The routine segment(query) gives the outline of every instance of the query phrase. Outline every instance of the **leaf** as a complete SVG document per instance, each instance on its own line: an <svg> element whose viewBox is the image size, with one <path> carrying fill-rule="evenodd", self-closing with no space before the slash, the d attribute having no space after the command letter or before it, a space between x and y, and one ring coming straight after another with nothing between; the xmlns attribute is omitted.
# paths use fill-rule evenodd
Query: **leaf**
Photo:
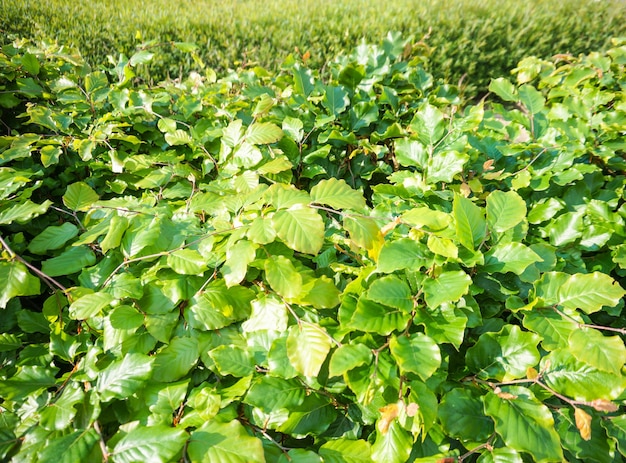
<svg viewBox="0 0 626 463"><path fill-rule="evenodd" d="M482 210L470 200L456 193L453 202L453 214L455 221L456 230L457 234L457 238L461 244L470 250L474 250L482 242L486 235L486 222Z"/></svg>
<svg viewBox="0 0 626 463"><path fill-rule="evenodd" d="M331 357L329 365L329 376L340 376L348 371L360 366L370 364L372 360L372 350L363 344L344 344L335 350Z"/></svg>
<svg viewBox="0 0 626 463"><path fill-rule="evenodd" d="M578 429L583 440L588 441L591 439L591 423L592 417L582 409L576 407L574 408L575 416L575 421L577 429Z"/></svg>
<svg viewBox="0 0 626 463"><path fill-rule="evenodd" d="M93 449L99 441L99 436L93 428L85 430L78 430L47 442L45 446L37 455L39 461L53 461L57 463L74 463L78 461L87 461Z"/></svg>
<svg viewBox="0 0 626 463"><path fill-rule="evenodd" d="M72 303L69 308L70 316L76 320L85 320L98 314L115 299L112 295L104 292L95 292L97 293L87 294L79 298Z"/></svg>
<svg viewBox="0 0 626 463"><path fill-rule="evenodd" d="M408 167L419 167L423 170L425 170L428 160L428 153L426 148L423 144L416 140L412 140L407 138L402 138L394 141L394 151L397 160L400 165Z"/></svg>
<svg viewBox="0 0 626 463"><path fill-rule="evenodd" d="M566 308L573 309L581 309L587 314L599 311L604 306L613 307L617 305L626 292L613 278L606 274L598 272L594 272L589 274L575 274L570 276L559 289L558 294L558 303Z"/></svg>
<svg viewBox="0 0 626 463"><path fill-rule="evenodd" d="M78 228L74 225L68 222L66 222L59 226L50 226L46 228L31 241L28 246L29 251L35 254L44 254L50 250L55 250L61 248L71 239L78 235Z"/></svg>
<svg viewBox="0 0 626 463"><path fill-rule="evenodd" d="M281 128L272 123L267 122L265 123L255 123L250 126L246 132L245 138L249 143L254 145L263 144L270 144L279 141L283 136L283 132Z"/></svg>
<svg viewBox="0 0 626 463"><path fill-rule="evenodd" d="M254 293L249 289L239 286L234 286L228 289L223 280L218 280L208 285L203 292L195 295L190 302L189 310L186 315L192 327L204 330L215 330L223 328L237 321L243 320L249 317L251 309L250 302L254 297Z"/></svg>
<svg viewBox="0 0 626 463"><path fill-rule="evenodd" d="M439 141L445 132L446 123L442 111L426 102L415 114L410 124L411 129L417 134L419 141L425 145L433 145Z"/></svg>
<svg viewBox="0 0 626 463"><path fill-rule="evenodd" d="M524 313L523 326L541 336L541 345L546 351L551 351L569 346L569 338L571 334L579 328L575 321L563 317L551 309L536 309Z"/></svg>
<svg viewBox="0 0 626 463"><path fill-rule="evenodd" d="M529 84L526 84L519 87L518 92L519 96L519 100L528 110L532 115L536 114L543 110L545 106L545 99L539 91Z"/></svg>
<svg viewBox="0 0 626 463"><path fill-rule="evenodd" d="M265 275L268 282L272 289L282 296L288 299L296 299L302 294L302 277L289 259L281 255L277 255L265 260Z"/></svg>
<svg viewBox="0 0 626 463"><path fill-rule="evenodd" d="M374 219L367 217L357 217L345 216L343 222L344 227L348 232L352 241L358 246L372 252L377 255L384 241L380 228Z"/></svg>
<svg viewBox="0 0 626 463"><path fill-rule="evenodd" d="M181 249L172 253L167 256L167 265L178 274L187 275L201 275L207 268L205 260L198 251L190 249Z"/></svg>
<svg viewBox="0 0 626 463"><path fill-rule="evenodd" d="M535 397L528 389L517 386L503 387L503 391L517 397L511 400L502 398L494 393L489 393L484 397L485 413L494 420L496 432L501 436L507 447L523 452L529 453L537 463L563 461L563 455L559 437L554 428L554 420L548 408L539 401Z"/></svg>
<svg viewBox="0 0 626 463"><path fill-rule="evenodd" d="M587 328L582 328L572 331L569 336L568 343L569 351L580 361L590 365L600 370L619 375L626 361L626 348L622 339L618 336L605 336L598 330Z"/></svg>
<svg viewBox="0 0 626 463"><path fill-rule="evenodd" d="M40 415L40 423L45 429L52 430L63 430L68 428L77 413L77 405L82 402L85 396L81 386L73 382L68 384L59 397L53 402L43 409Z"/></svg>
<svg viewBox="0 0 626 463"><path fill-rule="evenodd" d="M337 418L337 414L334 407L327 397L317 394L311 394L306 397L301 405L292 409L287 420L280 424L277 428L279 432L293 436L297 438L303 438L309 435L319 435L325 432L329 427Z"/></svg>
<svg viewBox="0 0 626 463"><path fill-rule="evenodd" d="M350 102L349 96L345 89L341 86L325 86L324 98L321 103L329 112L331 114L336 116L346 110Z"/></svg>
<svg viewBox="0 0 626 463"><path fill-rule="evenodd" d="M477 373L479 377L487 379L495 379L499 381L508 381L520 378L525 378L528 367L534 367L539 363L540 357L537 347L541 337L533 333L523 332L517 325L506 325L497 333L488 332L481 335L476 344L467 351L466 358L467 365L470 371Z"/></svg>
<svg viewBox="0 0 626 463"><path fill-rule="evenodd" d="M188 447L188 455L191 463L213 463L217 462L232 463L265 463L265 459L261 440L248 434L243 426L236 420L225 423L218 420L208 420L200 427L192 432Z"/></svg>
<svg viewBox="0 0 626 463"><path fill-rule="evenodd" d="M224 376L229 375L240 378L251 375L254 371L254 361L249 351L238 346L234 345L221 345L210 351L209 355L215 364L219 372Z"/></svg>
<svg viewBox="0 0 626 463"><path fill-rule="evenodd" d="M385 242L380 251L377 267L378 271L384 273L392 273L397 270L409 269L415 271L428 265L428 261L426 257L428 251L424 245L416 241L408 238L402 238L397 240Z"/></svg>
<svg viewBox="0 0 626 463"><path fill-rule="evenodd" d="M154 358L143 354L135 353L128 353L121 359L115 361L99 373L96 388L103 402L107 402L115 398L124 399L130 396L145 384L152 374L152 365Z"/></svg>
<svg viewBox="0 0 626 463"><path fill-rule="evenodd" d="M409 458L413 445L413 441L409 434L396 422L393 422L386 433L377 432L375 441L371 448L372 452L372 461L376 463L405 463Z"/></svg>
<svg viewBox="0 0 626 463"><path fill-rule="evenodd" d="M57 368L53 368L38 366L25 365L18 368L17 372L7 379L0 382L0 395L6 401L18 401L23 399L31 394L56 385L55 375L58 370Z"/></svg>
<svg viewBox="0 0 626 463"><path fill-rule="evenodd" d="M486 208L487 222L490 228L498 232L503 232L512 228L522 222L526 216L526 203L518 193L514 191L509 191L505 192L497 190L490 193L486 201Z"/></svg>
<svg viewBox="0 0 626 463"><path fill-rule="evenodd" d="M362 296L358 301L347 328L354 329L366 332L372 332L384 335L389 335L393 331L403 329L407 324L410 318L410 314L399 310L391 310L383 305L370 300Z"/></svg>
<svg viewBox="0 0 626 463"><path fill-rule="evenodd" d="M38 295L40 292L40 280L29 273L25 265L20 262L14 261L6 262L0 261L0 308L5 309L9 301L13 298L19 296L25 296Z"/></svg>
<svg viewBox="0 0 626 463"><path fill-rule="evenodd" d="M87 246L68 247L59 256L45 260L42 264L42 272L51 277L76 273L96 263L96 258L94 252Z"/></svg>
<svg viewBox="0 0 626 463"><path fill-rule="evenodd" d="M34 217L44 214L52 203L51 201L47 200L40 204L36 204L29 200L24 201L0 212L0 225L8 225L15 221L19 223L25 223L29 221Z"/></svg>
<svg viewBox="0 0 626 463"><path fill-rule="evenodd" d="M470 389L462 388L456 388L445 394L438 409L438 414L445 431L453 437L461 439L462 441L479 442L487 440L493 434L494 428L494 424L492 419L485 415L483 404L479 395Z"/></svg>
<svg viewBox="0 0 626 463"><path fill-rule="evenodd" d="M301 405L307 395L307 390L300 381L293 379L289 380L270 376L263 376L253 383L246 395L244 402L255 407L258 407L266 413L271 413L283 409L292 410Z"/></svg>
<svg viewBox="0 0 626 463"><path fill-rule="evenodd" d="M550 388L561 394L579 401L590 402L597 399L608 400L613 400L620 396L626 388L626 378L623 374L617 375L596 368L578 360L566 349L560 349L552 352L541 360L542 377Z"/></svg>
<svg viewBox="0 0 626 463"><path fill-rule="evenodd" d="M340 292L331 279L323 275L322 277L314 279L307 283L304 290L308 290L307 294L299 299L298 303L304 305L311 305L317 309L326 308L332 308L338 305L340 301Z"/></svg>
<svg viewBox="0 0 626 463"><path fill-rule="evenodd" d="M515 242L504 244L495 244L485 255L485 261L483 270L490 273L496 272L501 273L511 272L520 275L531 265L537 262L541 262L544 260L530 248L521 243Z"/></svg>
<svg viewBox="0 0 626 463"><path fill-rule="evenodd" d="M266 296L262 294L251 303L252 312L249 318L242 323L242 330L246 332L251 332L267 330L273 330L281 332L287 331L288 321L287 308L284 302L275 297L270 295Z"/></svg>
<svg viewBox="0 0 626 463"><path fill-rule="evenodd" d="M436 153L428 160L427 167L427 174L426 178L429 184L430 183L444 182L449 183L453 181L454 176L462 172L465 164L469 159L469 155L467 154L452 150L447 150L445 151Z"/></svg>
<svg viewBox="0 0 626 463"><path fill-rule="evenodd" d="M320 204L324 204L336 209L351 209L357 211L363 211L366 206L365 199L361 193L353 189L342 179L331 178L322 180L313 187L310 192L312 202Z"/></svg>
<svg viewBox="0 0 626 463"><path fill-rule="evenodd" d="M140 425L123 436L115 446L112 453L114 463L134 463L140 461L148 461L156 463L166 463L177 460L176 456L180 454L189 436L185 430L180 428L174 428L163 425L145 426Z"/></svg>
<svg viewBox="0 0 626 463"><path fill-rule="evenodd" d="M255 259L257 246L249 240L240 240L226 250L226 260L221 270L225 281L228 287L239 284L244 280L249 264Z"/></svg>
<svg viewBox="0 0 626 463"><path fill-rule="evenodd" d="M374 281L368 290L366 296L369 300L410 313L413 309L414 303L410 288L407 284L395 276L389 275Z"/></svg>
<svg viewBox="0 0 626 463"><path fill-rule="evenodd" d="M353 440L346 438L341 438L328 441L320 447L319 452L325 463L371 463L371 446L367 441L361 440Z"/></svg>
<svg viewBox="0 0 626 463"><path fill-rule="evenodd" d="M423 284L424 296L427 304L430 309L434 309L444 303L449 302L455 302L468 292L471 282L471 278L462 270L450 271L441 273L438 277L426 279Z"/></svg>
<svg viewBox="0 0 626 463"><path fill-rule="evenodd" d="M163 382L174 382L184 377L195 365L199 357L199 348L197 339L192 337L173 337L169 344L159 351L154 357L154 362L152 368L152 380Z"/></svg>
<svg viewBox="0 0 626 463"><path fill-rule="evenodd" d="M288 209L276 211L272 219L272 223L278 237L286 243L290 248L303 253L316 255L319 252L323 244L324 238L324 224L320 215L313 209L309 207L298 205L294 205Z"/></svg>
<svg viewBox="0 0 626 463"><path fill-rule="evenodd" d="M523 463L524 461L521 455L516 450L508 448L495 448L488 451L484 453L478 458L477 463Z"/></svg>
<svg viewBox="0 0 626 463"><path fill-rule="evenodd" d="M391 338L390 343L391 353L398 364L401 372L408 373L415 373L424 381L431 377L441 364L441 352L438 345L429 337L421 333L415 333L409 336L395 336Z"/></svg>
<svg viewBox="0 0 626 463"><path fill-rule="evenodd" d="M86 210L94 203L99 200L99 197L93 189L84 182L77 182L68 186L66 192L63 196L63 202L65 206L74 211L81 211Z"/></svg>
<svg viewBox="0 0 626 463"><path fill-rule="evenodd" d="M317 376L331 348L331 340L323 327L306 323L290 327L287 339L287 354L292 365L297 371L306 377L313 377Z"/></svg>
<svg viewBox="0 0 626 463"><path fill-rule="evenodd" d="M506 101L515 102L519 101L515 87L509 80L503 77L501 77L496 79L492 79L489 85L489 90L499 96L502 100Z"/></svg>
<svg viewBox="0 0 626 463"><path fill-rule="evenodd" d="M193 138L189 134L189 133L181 129L177 129L170 132L165 133L164 137L167 144L171 146L181 146L188 145L193 143Z"/></svg>
<svg viewBox="0 0 626 463"><path fill-rule="evenodd" d="M465 337L465 329L467 324L468 318L461 309L459 309L450 304L443 304L437 308L433 309L427 307L416 310L414 321L415 324L423 325L425 329L425 333L436 342L441 344L448 343L453 344L458 351Z"/></svg>

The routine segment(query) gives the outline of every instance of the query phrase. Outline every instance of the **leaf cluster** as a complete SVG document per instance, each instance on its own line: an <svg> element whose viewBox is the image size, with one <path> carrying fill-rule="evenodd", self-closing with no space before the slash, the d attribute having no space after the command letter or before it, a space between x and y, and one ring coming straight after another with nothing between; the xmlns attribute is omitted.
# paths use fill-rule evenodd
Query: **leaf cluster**
<svg viewBox="0 0 626 463"><path fill-rule="evenodd" d="M626 265L624 130L626 126L625 74L626 44L618 39L606 53L521 60L510 79L493 79L489 97L477 104L465 104L457 88L436 79L423 68L425 57L404 54L408 41L392 33L379 45L363 45L329 63L324 74L291 56L275 74L258 67L221 76L207 70L151 86L135 82L136 68L154 58L143 51L95 70L73 49L21 40L4 44L0 53L0 106L4 135L0 136L0 410L0 458L15 461L367 462L444 461L614 461L626 455L623 407L626 398L624 296Z"/></svg>

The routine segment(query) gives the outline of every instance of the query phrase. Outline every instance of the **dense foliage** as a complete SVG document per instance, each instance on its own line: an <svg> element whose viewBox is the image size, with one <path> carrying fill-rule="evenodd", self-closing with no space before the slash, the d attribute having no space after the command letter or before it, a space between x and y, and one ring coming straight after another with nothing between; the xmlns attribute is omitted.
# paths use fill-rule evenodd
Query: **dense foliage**
<svg viewBox="0 0 626 463"><path fill-rule="evenodd" d="M323 78L302 60L290 57L276 74L257 67L220 77L208 70L154 86L139 85L132 77L153 55L143 50L105 70L91 68L72 49L23 41L4 44L0 56L0 311L0 458L17 462L135 461L388 463L425 462L619 461L626 455L624 278L626 274L625 218L626 42L616 40L606 53L523 59L514 71L514 79L498 78L490 82L491 95L477 105L464 105L457 88L436 80L423 66L427 60L398 36L391 35L379 46L364 45L328 64Z"/></svg>
<svg viewBox="0 0 626 463"><path fill-rule="evenodd" d="M106 62L107 55L130 54L142 43L142 38L155 40L143 46L150 52L157 43L190 42L198 44L197 56L208 66L220 73L229 68L259 65L274 71L279 69L285 56L296 51L309 57L308 66L318 69L337 55L358 45L363 38L376 44L390 29L424 41L419 47L428 52L431 72L454 83L463 82L472 92L484 93L491 79L505 75L523 58L530 55L546 58L558 53L578 54L605 48L612 36L626 35L626 4L621 0L480 0L386 0L383 6L378 0L225 0L217 2L210 0L119 0L76 2L61 0L0 0L0 33L39 39L55 38L61 43L80 46L83 56L94 66ZM184 76L197 67L193 59L172 46L168 53L160 53L149 64L149 71L141 76L157 82L166 77Z"/></svg>

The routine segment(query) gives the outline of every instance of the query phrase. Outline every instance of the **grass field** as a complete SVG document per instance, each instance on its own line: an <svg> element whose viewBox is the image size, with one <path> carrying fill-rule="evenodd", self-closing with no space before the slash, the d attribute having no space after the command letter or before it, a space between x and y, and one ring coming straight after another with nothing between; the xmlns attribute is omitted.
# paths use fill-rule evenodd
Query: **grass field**
<svg viewBox="0 0 626 463"><path fill-rule="evenodd" d="M605 48L609 38L626 34L626 3L620 0L596 1L567 0L561 1L519 0L390 0L383 3L369 0L349 0L339 3L328 0L256 0L200 1L182 0L126 1L0 0L0 32L38 39L48 38L78 46L91 64L104 62L107 55L130 54L144 41L170 42L177 41L194 42L200 46L199 54L208 66L221 70L257 64L270 69L277 69L289 53L309 51L311 67L319 67L342 51L352 48L362 40L377 43L390 31L399 31L417 41L424 39L431 51L430 66L435 75L456 82L463 77L470 86L485 89L490 78L508 73L521 58L530 55L549 57L557 53L578 54ZM150 73L156 79L188 71L193 62L183 60L180 54L172 53L169 57L152 63Z"/></svg>

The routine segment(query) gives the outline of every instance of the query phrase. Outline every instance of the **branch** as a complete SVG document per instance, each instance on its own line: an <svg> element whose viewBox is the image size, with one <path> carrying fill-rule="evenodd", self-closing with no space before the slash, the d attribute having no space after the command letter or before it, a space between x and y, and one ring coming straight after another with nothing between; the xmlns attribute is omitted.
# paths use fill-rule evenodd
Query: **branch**
<svg viewBox="0 0 626 463"><path fill-rule="evenodd" d="M52 289L54 290L59 289L65 293L69 290L56 280L35 267L13 251L4 240L0 235L0 243L7 251L10 255L12 259L15 259L22 263L34 273Z"/></svg>

